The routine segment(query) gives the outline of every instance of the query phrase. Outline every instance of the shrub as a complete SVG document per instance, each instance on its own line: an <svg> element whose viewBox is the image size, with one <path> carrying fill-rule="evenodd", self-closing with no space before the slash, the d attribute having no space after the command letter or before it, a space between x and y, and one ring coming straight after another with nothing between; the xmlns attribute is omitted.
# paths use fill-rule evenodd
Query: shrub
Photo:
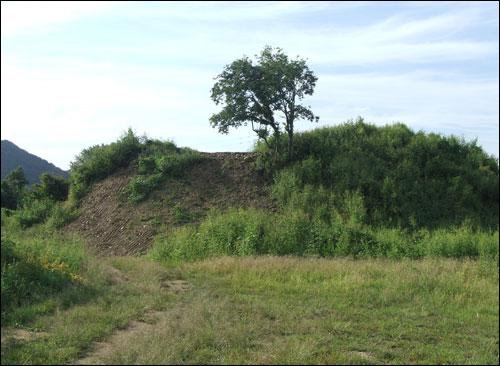
<svg viewBox="0 0 500 366"><path fill-rule="evenodd" d="M116 142L106 145L97 145L82 151L71 164L71 193L76 203L87 194L91 186L96 182L103 179L122 167L126 167L132 160L136 158L142 149L142 145L139 139L129 127L127 132Z"/></svg>
<svg viewBox="0 0 500 366"><path fill-rule="evenodd" d="M132 202L137 203L142 201L148 197L149 193L156 189L158 189L165 179L161 173L157 173L150 175L140 175L132 178L128 185L125 187L124 192Z"/></svg>
<svg viewBox="0 0 500 366"><path fill-rule="evenodd" d="M54 177L46 173L40 175L41 184L35 184L33 187L33 194L35 198L42 199L48 199L56 201L65 201L68 197L70 181L62 177Z"/></svg>
<svg viewBox="0 0 500 366"><path fill-rule="evenodd" d="M52 215L52 211L55 205L56 205L55 201L48 199L35 199L31 198L31 199L26 200L22 208L22 209L17 210L14 216L18 221L20 223L21 227L26 228L38 223L44 222L47 219Z"/></svg>
<svg viewBox="0 0 500 366"><path fill-rule="evenodd" d="M59 229L76 217L78 215L78 211L71 207L71 205L66 204L58 202L54 205L51 213L46 222L46 225L49 230Z"/></svg>
<svg viewBox="0 0 500 366"><path fill-rule="evenodd" d="M25 177L22 168L19 166L6 175L5 179L1 179L1 207L16 210L23 200L28 194L27 186L28 182Z"/></svg>
<svg viewBox="0 0 500 366"><path fill-rule="evenodd" d="M308 185L317 189L321 187L332 193L332 202L338 210L347 209L345 193L362 196L363 205L362 222L379 227L404 228L442 228L459 225L465 220L471 221L473 226L488 229L496 229L499 218L499 174L498 159L485 153L474 141L468 142L453 136L447 137L436 134L416 133L401 123L379 127L366 123L360 117L356 122L350 121L339 126L319 128L311 131L296 134L294 144L295 152L293 161L274 172L274 184L271 191L282 207L289 204L296 191L305 194L307 190L313 191ZM256 146L256 151L262 151L257 166L265 170L272 163L263 144ZM310 207L305 210L310 212L315 210ZM359 200L352 196L350 200Z"/></svg>
<svg viewBox="0 0 500 366"><path fill-rule="evenodd" d="M138 169L139 175L132 179L125 189L124 193L133 203L137 203L146 199L151 192L159 188L165 180L171 177L180 178L184 173L185 169L194 164L202 159L201 153L187 148L177 148L171 141L164 142L157 140L148 140L145 144L144 152L139 156Z"/></svg>

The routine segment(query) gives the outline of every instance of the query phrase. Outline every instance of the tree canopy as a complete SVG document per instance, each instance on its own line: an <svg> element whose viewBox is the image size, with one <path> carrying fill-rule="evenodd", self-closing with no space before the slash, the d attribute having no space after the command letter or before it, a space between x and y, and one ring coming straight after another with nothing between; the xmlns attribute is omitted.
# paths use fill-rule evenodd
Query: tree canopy
<svg viewBox="0 0 500 366"><path fill-rule="evenodd" d="M33 187L33 193L36 198L41 199L47 198L56 201L65 201L68 197L70 182L69 180L62 177L52 176L48 173L44 173L40 176L41 184L35 184Z"/></svg>
<svg viewBox="0 0 500 366"><path fill-rule="evenodd" d="M5 179L1 179L1 207L5 207L11 209L16 209L20 203L23 197L26 193L26 189L25 187L29 184L25 177L24 172L21 166L19 166L6 175Z"/></svg>
<svg viewBox="0 0 500 366"><path fill-rule="evenodd" d="M257 58L256 64L246 56L233 62L225 67L222 73L216 77L217 81L211 91L211 98L217 105L221 103L225 105L221 111L210 118L211 125L218 128L220 133L228 133L229 127L236 128L250 123L257 136L264 141L269 148L274 148L277 154L282 149L279 145L282 126L288 137L288 158L293 156L293 144L294 122L299 119L304 119L317 122L320 118L314 115L310 108L298 103L307 95L312 95L316 84L317 78L308 67L303 59L290 60L280 47L275 49L267 45ZM273 140L274 146L270 147L269 138L271 134L275 137Z"/></svg>

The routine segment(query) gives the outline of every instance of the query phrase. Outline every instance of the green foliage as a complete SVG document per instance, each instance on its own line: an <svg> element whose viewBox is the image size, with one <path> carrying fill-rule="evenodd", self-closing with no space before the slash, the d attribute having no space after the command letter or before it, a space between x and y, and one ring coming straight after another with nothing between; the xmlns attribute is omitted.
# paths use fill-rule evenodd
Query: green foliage
<svg viewBox="0 0 500 366"><path fill-rule="evenodd" d="M42 199L47 198L56 201L65 201L68 197L70 183L69 180L62 177L54 177L46 173L44 173L40 176L41 184L35 184L33 187L33 193L35 198Z"/></svg>
<svg viewBox="0 0 500 366"><path fill-rule="evenodd" d="M281 205L287 205L293 190L302 191L308 184L318 189L322 187L338 198L347 192L357 192L362 197L365 213L363 222L369 225L411 228L432 228L456 226L468 219L475 226L496 229L499 219L499 176L498 159L487 155L474 141L468 142L453 136L449 137L433 134L416 133L401 123L379 127L366 123L360 118L355 122L351 121L335 127L326 127L298 134L295 139L295 154L292 162L275 174L275 185L271 190ZM269 154L261 154L256 164L257 168L271 173L281 167L274 163ZM267 151L263 143L256 147L256 151ZM333 199L332 204L339 204L338 200Z"/></svg>
<svg viewBox="0 0 500 366"><path fill-rule="evenodd" d="M69 208L63 208L62 204L55 202L67 200L69 188L69 181L61 177L52 177L47 173L43 173L40 177L42 184L35 184L32 191L27 190L27 182L23 177L22 170L20 167L9 174L2 182L2 207L14 210L11 214L18 223L21 228L26 228L38 223L44 222L50 220L49 228L55 228L60 227L74 216L74 212Z"/></svg>
<svg viewBox="0 0 500 366"><path fill-rule="evenodd" d="M142 201L146 199L151 192L159 188L164 181L164 177L160 172L155 174L147 175L140 175L133 178L131 180L124 190L124 192L132 202L137 203Z"/></svg>
<svg viewBox="0 0 500 366"><path fill-rule="evenodd" d="M192 221L192 217L186 208L183 207L176 204L173 208L173 223L177 225L184 224Z"/></svg>
<svg viewBox="0 0 500 366"><path fill-rule="evenodd" d="M29 183L26 179L23 170L21 166L18 166L18 167L5 176L5 180L9 182L15 187L19 189L20 189L25 186Z"/></svg>
<svg viewBox="0 0 500 366"><path fill-rule="evenodd" d="M225 213L212 212L197 226L185 226L171 232L156 241L149 255L153 260L162 261L198 260L213 256L284 255L311 255L324 257L341 256L364 257L388 257L394 259L410 258L415 259L426 257L480 258L493 259L498 258L498 229L494 232L475 230L466 223L452 230L441 229L433 231L423 229L413 232L402 230L382 228L374 229L361 223L364 214L360 195L356 194L347 194L342 198L347 209L343 215L337 213L328 220L322 219L320 215L307 213L299 209L287 209L280 213L271 214L253 209L243 210L232 209Z"/></svg>
<svg viewBox="0 0 500 366"><path fill-rule="evenodd" d="M56 203L55 201L48 199L35 199L31 197L25 200L21 209L17 210L14 216L18 221L22 228L26 228L31 226L35 224L45 222L51 215Z"/></svg>
<svg viewBox="0 0 500 366"><path fill-rule="evenodd" d="M18 205L18 209L14 211L9 212L9 215L16 221L20 228L27 228L40 223L47 223L46 229L53 230L59 228L74 218L77 214L78 210L67 202L61 202L64 198L64 194L67 194L69 182L63 178L55 177L56 183L52 190L46 186L40 185L36 185L33 191L26 193L23 198L22 203Z"/></svg>
<svg viewBox="0 0 500 366"><path fill-rule="evenodd" d="M16 187L5 180L1 180L1 208L7 208L12 210L16 209L20 200L19 195L19 191Z"/></svg>
<svg viewBox="0 0 500 366"><path fill-rule="evenodd" d="M281 150L281 146L278 142L283 133L280 122L275 119L275 112L284 117L283 126L288 138L288 155L292 157L293 147L294 121L298 119L305 119L311 121L318 121L319 117L315 117L312 111L299 103L306 95L312 95L317 79L313 72L307 67L305 60L290 60L280 47L275 50L267 45L258 57L258 63L254 65L252 61L245 56L226 66L221 74L216 77L217 81L211 91L211 98L217 105L221 103L226 104L221 112L213 115L209 120L213 128L218 127L220 133L227 133L230 127L236 128L251 122L252 129L266 144L270 148L268 141L271 133L274 138L272 148L277 152Z"/></svg>
<svg viewBox="0 0 500 366"><path fill-rule="evenodd" d="M137 157L142 148L140 140L129 127L127 132L116 142L106 145L96 145L82 151L71 164L71 194L75 200L77 202L86 195L92 185L96 182L103 179L122 167L126 167L131 161Z"/></svg>
<svg viewBox="0 0 500 366"><path fill-rule="evenodd" d="M26 186L29 184L24 175L23 169L19 166L8 174L6 176L1 182L1 207L3 207L14 210L19 206L24 198L27 194Z"/></svg>
<svg viewBox="0 0 500 366"><path fill-rule="evenodd" d="M37 314L36 304L41 302L67 288L78 288L82 283L81 274L85 266L87 255L80 243L69 241L58 234L44 238L38 234L36 240L24 238L18 240L14 240L4 237L2 232L2 243L1 247L2 253L1 297L2 317L2 324L9 324L31 320ZM37 311L46 311L42 309Z"/></svg>
<svg viewBox="0 0 500 366"><path fill-rule="evenodd" d="M138 160L138 171L139 175L131 179L124 192L132 202L137 203L146 199L151 192L161 187L164 181L171 177L178 178L182 176L186 168L198 162L203 158L199 152L188 148L177 148L174 143L169 141L165 142L158 140L146 140L143 151Z"/></svg>
<svg viewBox="0 0 500 366"><path fill-rule="evenodd" d="M78 214L78 209L76 209L67 204L58 202L53 205L52 211L50 215L46 221L46 226L49 231L61 228L67 223L74 219Z"/></svg>
<svg viewBox="0 0 500 366"><path fill-rule="evenodd" d="M169 260L192 260L205 258L214 255L249 255L256 254L261 252L263 230L266 225L266 214L256 211L233 210L224 215L213 212L201 223L198 229L190 226L183 226L157 243L150 255L152 259L160 261Z"/></svg>

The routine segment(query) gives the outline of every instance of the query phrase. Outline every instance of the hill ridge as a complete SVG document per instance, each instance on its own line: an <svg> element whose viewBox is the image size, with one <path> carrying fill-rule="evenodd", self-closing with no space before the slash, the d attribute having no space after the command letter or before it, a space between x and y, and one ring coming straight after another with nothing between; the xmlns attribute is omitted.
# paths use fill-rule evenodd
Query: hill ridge
<svg viewBox="0 0 500 366"><path fill-rule="evenodd" d="M69 171L64 171L53 164L42 158L30 153L8 140L1 140L1 179L4 179L7 174L19 166L22 167L24 174L30 185L41 182L39 178L42 173L47 172L52 175L69 178Z"/></svg>

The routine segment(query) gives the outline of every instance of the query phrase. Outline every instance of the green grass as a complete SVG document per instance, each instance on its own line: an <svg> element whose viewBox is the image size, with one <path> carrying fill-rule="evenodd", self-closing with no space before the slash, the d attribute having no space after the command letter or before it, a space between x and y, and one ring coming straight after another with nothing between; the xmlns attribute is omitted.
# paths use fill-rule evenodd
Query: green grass
<svg viewBox="0 0 500 366"><path fill-rule="evenodd" d="M92 292L86 284L82 275L86 271L89 261L89 256L80 239L72 235L65 235L53 229L49 222L44 226L39 225L28 229L20 230L16 217L8 217L2 213L2 278L1 282L2 304L2 310L1 317L3 325L22 325L44 314L52 313L58 308L66 308L75 303L81 302L85 296L90 296Z"/></svg>
<svg viewBox="0 0 500 366"><path fill-rule="evenodd" d="M323 257L348 256L361 257L384 257L394 259L410 258L417 259L428 257L479 258L498 260L498 231L474 229L466 223L456 228L428 230L424 229L409 231L400 229L374 228L357 222L355 218L345 220L334 218L329 221L321 220L319 215L311 215L301 210L287 210L281 213L271 213L251 208L247 209L231 209L223 213L212 211L198 225L184 226L157 237L150 254L151 259L158 261L190 261L204 259L213 256L284 255L317 255ZM181 223L188 221L181 221L182 211L178 209L173 217Z"/></svg>
<svg viewBox="0 0 500 366"><path fill-rule="evenodd" d="M112 351L102 360L109 364L214 364L443 364L498 364L498 269L495 263L449 260L402 261L298 258L292 257L263 257L236 259L227 257L182 265L181 270L195 286L167 311L155 327L139 339L133 338L111 346Z"/></svg>
<svg viewBox="0 0 500 366"><path fill-rule="evenodd" d="M65 364L81 357L90 349L94 342L103 341L114 332L127 326L133 320L140 319L146 313L165 309L172 297L161 288L161 281L170 277L165 268L150 262L129 257L104 260L94 259L85 272L86 280L86 288L82 288L80 292L72 294L71 303L65 306L58 301L59 296L49 299L37 307L50 306L52 311L38 313L35 318L23 319L22 323L13 324L18 328L26 329L35 333L32 339L20 340L13 337L2 341L2 364ZM43 336L36 337L39 331Z"/></svg>
<svg viewBox="0 0 500 366"><path fill-rule="evenodd" d="M381 259L262 257L238 258L225 257L165 267L142 258L117 258L93 261L86 273L92 280L93 294L83 301L47 314L42 314L22 326L26 329L40 331L40 336L25 341L12 338L2 341L2 363L23 364L58 364L71 363L88 356L94 363L115 364L412 364L498 364L499 275L496 261L477 260L435 259L393 261ZM177 279L186 280L190 285L180 292L170 292L164 282ZM133 321L145 324L144 329L130 327ZM96 341L105 342L105 353L95 345Z"/></svg>

